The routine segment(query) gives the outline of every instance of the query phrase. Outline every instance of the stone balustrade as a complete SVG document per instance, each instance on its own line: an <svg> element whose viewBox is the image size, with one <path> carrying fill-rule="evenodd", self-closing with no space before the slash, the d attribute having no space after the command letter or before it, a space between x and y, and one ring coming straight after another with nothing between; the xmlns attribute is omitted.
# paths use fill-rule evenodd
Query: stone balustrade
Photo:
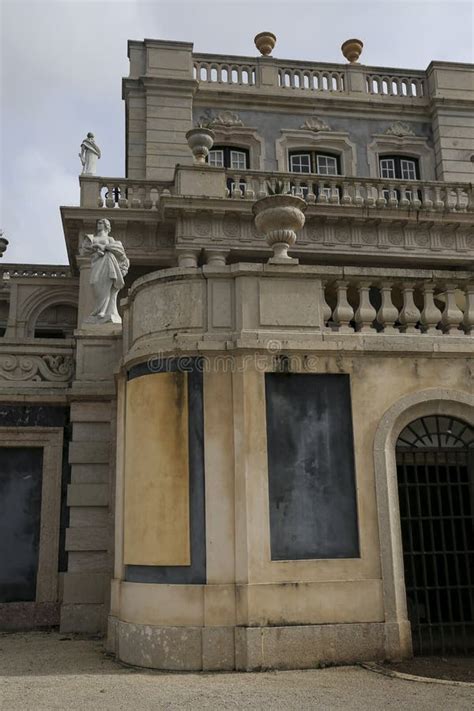
<svg viewBox="0 0 474 711"><path fill-rule="evenodd" d="M422 98L426 95L426 91L423 73L402 73L398 70L396 74L391 73L374 73L370 72L366 74L366 83L367 93L374 95L378 95L394 97Z"/></svg>
<svg viewBox="0 0 474 711"><path fill-rule="evenodd" d="M228 170L228 196L237 199L254 200L269 195L269 185L274 189L277 181L283 181L286 190L305 199L309 204L351 206L368 208L409 209L419 209L441 211L474 211L474 196L471 184L420 181L393 180L337 176L323 176L314 174L270 173L251 171L240 172Z"/></svg>
<svg viewBox="0 0 474 711"><path fill-rule="evenodd" d="M330 70L309 68L294 68L286 66L280 66L278 69L278 86L283 88L300 89L322 92L344 92L346 89L345 71L340 68L334 70Z"/></svg>
<svg viewBox="0 0 474 711"><path fill-rule="evenodd" d="M276 59L272 58L230 57L208 54L194 54L193 59L193 75L202 87L212 86L245 87L258 89L263 86L283 91L290 90L344 94L348 95L354 91L363 93L372 98L378 97L402 100L423 100L427 94L424 71L398 69L392 70L384 68L353 65L349 68L343 64L318 63ZM352 82L349 75L356 71L360 77L360 82Z"/></svg>
<svg viewBox="0 0 474 711"><path fill-rule="evenodd" d="M139 278L130 288L126 300L122 301L124 325L124 358L130 364L148 359L152 367L159 368L160 356L167 352L230 351L233 347L283 351L294 349L377 351L449 352L454 347L470 353L474 345L474 280L471 273L447 270L297 265L288 266L243 262L225 265L211 251L204 257L207 263L200 267L190 265L156 271ZM453 346L453 338L458 338L458 344Z"/></svg>
<svg viewBox="0 0 474 711"><path fill-rule="evenodd" d="M161 195L170 195L173 190L173 183L143 180L132 180L116 178L98 177L90 177L80 176L81 190L81 207L89 207L130 209L157 209Z"/></svg>
<svg viewBox="0 0 474 711"><path fill-rule="evenodd" d="M328 330L343 333L359 333L451 335L474 335L474 280L471 274L464 272L450 272L422 270L389 270L378 268L353 269L345 268L342 276L324 279L324 302L322 308L325 326Z"/></svg>
<svg viewBox="0 0 474 711"><path fill-rule="evenodd" d="M220 59L211 55L210 59L206 60L205 56L198 59L196 56L193 65L193 70L194 78L201 82L210 82L220 84L237 85L241 86L243 85L254 86L257 82L257 74L255 62L243 63L240 61L232 61L232 58Z"/></svg>
<svg viewBox="0 0 474 711"><path fill-rule="evenodd" d="M7 263L0 267L0 277L6 280L13 278L62 278L67 279L72 277L72 273L71 268L67 265L40 265L34 264L30 265Z"/></svg>

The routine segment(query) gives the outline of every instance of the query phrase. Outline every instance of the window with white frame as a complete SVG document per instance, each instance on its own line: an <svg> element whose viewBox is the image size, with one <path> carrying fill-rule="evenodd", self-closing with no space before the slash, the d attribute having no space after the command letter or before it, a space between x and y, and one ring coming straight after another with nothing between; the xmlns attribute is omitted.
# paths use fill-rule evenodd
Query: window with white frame
<svg viewBox="0 0 474 711"><path fill-rule="evenodd" d="M227 168L238 171L247 170L249 166L249 151L246 149L230 146L217 146L209 151L208 161L209 165L216 167Z"/></svg>
<svg viewBox="0 0 474 711"><path fill-rule="evenodd" d="M412 181L419 179L419 167L418 160L414 158L403 156L381 156L379 159L379 167L380 177L384 179L392 179Z"/></svg>
<svg viewBox="0 0 474 711"><path fill-rule="evenodd" d="M291 151L289 154L289 164L290 172L301 173L309 173L332 176L336 176L341 174L340 165L340 159L338 155L324 153L313 151Z"/></svg>
<svg viewBox="0 0 474 711"><path fill-rule="evenodd" d="M216 167L224 167L224 151L220 149L214 149L209 152L208 161L209 165Z"/></svg>

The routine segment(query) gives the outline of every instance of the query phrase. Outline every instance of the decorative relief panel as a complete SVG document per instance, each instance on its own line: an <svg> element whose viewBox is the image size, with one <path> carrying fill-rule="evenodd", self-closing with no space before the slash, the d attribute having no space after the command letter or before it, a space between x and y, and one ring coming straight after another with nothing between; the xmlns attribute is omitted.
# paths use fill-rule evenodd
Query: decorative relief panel
<svg viewBox="0 0 474 711"><path fill-rule="evenodd" d="M72 356L56 354L34 355L24 355L2 354L0 357L0 380L15 381L43 381L67 383L72 379L74 368L74 362Z"/></svg>
<svg viewBox="0 0 474 711"><path fill-rule="evenodd" d="M296 246L310 250L312 245L319 245L343 252L355 249L372 252L375 250L415 250L419 253L442 252L454 255L474 248L474 235L463 229L456 230L443 227L419 225L410 223L381 221L377 224L368 219L335 219L311 216L307 216L306 224L299 234ZM262 237L255 228L252 214L233 212L220 213L202 210L194 213L187 213L178 220L176 235L177 243L190 242L202 248L217 242L237 248L246 246L259 247L263 245Z"/></svg>

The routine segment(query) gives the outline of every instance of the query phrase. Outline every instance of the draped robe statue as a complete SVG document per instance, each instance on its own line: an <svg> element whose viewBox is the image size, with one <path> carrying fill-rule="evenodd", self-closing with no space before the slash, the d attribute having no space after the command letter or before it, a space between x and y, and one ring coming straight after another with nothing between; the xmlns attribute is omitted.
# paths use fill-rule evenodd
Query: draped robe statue
<svg viewBox="0 0 474 711"><path fill-rule="evenodd" d="M121 242L116 240L110 235L111 225L109 219L101 219L97 222L96 235L85 235L81 251L83 256L91 256L91 270L90 283L92 287L95 299L94 309L85 323L121 323L121 318L117 309L117 295L124 285L124 277L128 271L130 264Z"/></svg>
<svg viewBox="0 0 474 711"><path fill-rule="evenodd" d="M95 142L94 134L89 132L81 144L81 152L79 153L79 157L83 166L82 171L82 175L96 175L96 167L97 161L102 156L99 148Z"/></svg>

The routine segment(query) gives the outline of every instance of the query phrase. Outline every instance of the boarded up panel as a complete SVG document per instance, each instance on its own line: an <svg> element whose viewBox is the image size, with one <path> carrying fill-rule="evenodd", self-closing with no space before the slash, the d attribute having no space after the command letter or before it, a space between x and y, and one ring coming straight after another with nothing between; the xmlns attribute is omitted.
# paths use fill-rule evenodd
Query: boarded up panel
<svg viewBox="0 0 474 711"><path fill-rule="evenodd" d="M187 373L174 372L151 374L135 378L127 383L125 465L124 563L130 565L167 566L190 565L189 501L188 402Z"/></svg>
<svg viewBox="0 0 474 711"><path fill-rule="evenodd" d="M0 602L13 602L36 601L36 581L38 562L41 505L43 449L35 447L0 447Z"/></svg>
<svg viewBox="0 0 474 711"><path fill-rule="evenodd" d="M349 377L345 375L287 374L270 373L265 375L270 511L271 545L272 560L285 560L359 557L351 407Z"/></svg>

